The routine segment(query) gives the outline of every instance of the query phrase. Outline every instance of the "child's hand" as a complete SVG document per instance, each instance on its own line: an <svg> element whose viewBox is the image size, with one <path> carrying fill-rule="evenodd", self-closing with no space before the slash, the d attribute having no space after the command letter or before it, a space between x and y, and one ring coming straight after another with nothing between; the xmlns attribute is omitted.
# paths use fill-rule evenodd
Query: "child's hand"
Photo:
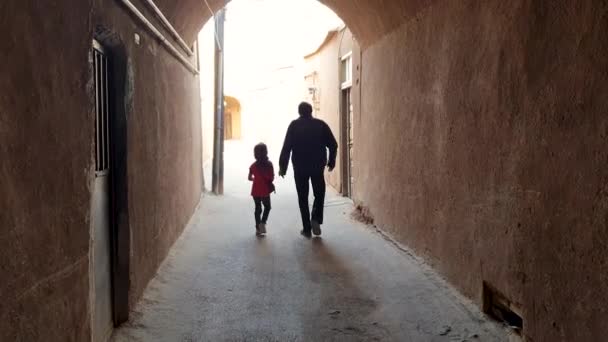
<svg viewBox="0 0 608 342"><path fill-rule="evenodd" d="M280 170L279 172L279 176L283 178L285 177L286 171L284 170Z"/></svg>

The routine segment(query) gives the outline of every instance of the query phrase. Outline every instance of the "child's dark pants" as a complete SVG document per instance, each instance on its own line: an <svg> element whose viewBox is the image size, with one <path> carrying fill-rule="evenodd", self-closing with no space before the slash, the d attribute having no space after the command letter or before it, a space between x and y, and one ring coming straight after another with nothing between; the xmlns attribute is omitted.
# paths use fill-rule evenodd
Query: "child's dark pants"
<svg viewBox="0 0 608 342"><path fill-rule="evenodd" d="M266 223L271 209L271 203L270 196L266 197L254 197L255 207L255 218L256 226L260 224L261 223ZM264 207L263 214L262 213L262 203Z"/></svg>

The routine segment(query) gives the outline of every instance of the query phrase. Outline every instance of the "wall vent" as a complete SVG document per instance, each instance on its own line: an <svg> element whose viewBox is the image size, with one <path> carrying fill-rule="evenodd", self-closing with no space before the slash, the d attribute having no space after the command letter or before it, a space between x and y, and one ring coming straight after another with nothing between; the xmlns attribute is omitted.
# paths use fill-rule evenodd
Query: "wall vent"
<svg viewBox="0 0 608 342"><path fill-rule="evenodd" d="M483 308L484 312L494 319L504 323L511 328L514 333L518 336L522 336L524 321L519 307L499 291L495 288L486 282L483 282Z"/></svg>

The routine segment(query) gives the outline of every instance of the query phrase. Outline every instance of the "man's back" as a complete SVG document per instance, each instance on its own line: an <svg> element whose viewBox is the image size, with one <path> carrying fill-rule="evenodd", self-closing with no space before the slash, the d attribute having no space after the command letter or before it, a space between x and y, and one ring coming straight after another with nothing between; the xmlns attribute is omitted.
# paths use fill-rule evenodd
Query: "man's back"
<svg viewBox="0 0 608 342"><path fill-rule="evenodd" d="M281 153L279 164L280 168L279 175L284 177L286 173L290 154L292 154L292 160L294 168L294 178L298 195L298 199L303 228L301 234L308 238L314 234L318 236L321 234L321 225L323 223L324 200L326 189L324 174L325 165L330 171L334 169L337 152L337 143L328 125L321 120L312 117L313 108L309 103L303 102L298 106L299 119L293 121L289 126ZM310 213L308 200L309 192L309 183L312 183L314 198L313 209ZM327 158L327 149L329 149L329 162Z"/></svg>
<svg viewBox="0 0 608 342"><path fill-rule="evenodd" d="M327 165L334 165L337 152L337 143L328 125L321 120L311 117L304 116L291 122L287 132L280 159L280 169L286 171L290 152L292 153L292 161L295 169L310 169L323 168ZM326 149L329 149L329 164Z"/></svg>

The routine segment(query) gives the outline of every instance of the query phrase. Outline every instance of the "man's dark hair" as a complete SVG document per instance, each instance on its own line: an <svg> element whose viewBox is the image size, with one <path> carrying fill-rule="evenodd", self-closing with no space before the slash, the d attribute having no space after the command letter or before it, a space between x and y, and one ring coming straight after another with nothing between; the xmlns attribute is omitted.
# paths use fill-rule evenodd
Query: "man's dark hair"
<svg viewBox="0 0 608 342"><path fill-rule="evenodd" d="M308 103L306 102L302 102L299 104L298 111L301 117L302 116L308 117L312 116L313 107Z"/></svg>

